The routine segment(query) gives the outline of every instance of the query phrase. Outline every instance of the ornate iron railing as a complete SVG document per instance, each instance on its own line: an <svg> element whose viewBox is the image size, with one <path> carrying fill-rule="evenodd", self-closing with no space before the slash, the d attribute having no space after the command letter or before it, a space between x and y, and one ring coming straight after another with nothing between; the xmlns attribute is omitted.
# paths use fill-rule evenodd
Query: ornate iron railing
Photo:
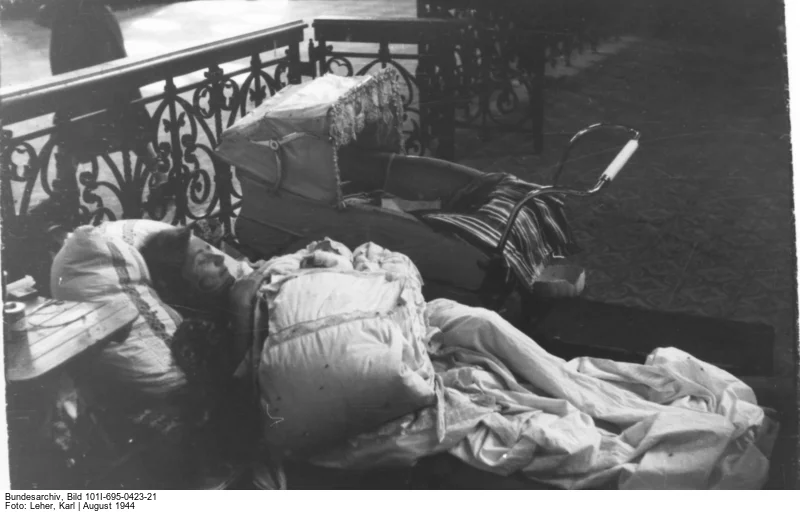
<svg viewBox="0 0 800 512"><path fill-rule="evenodd" d="M569 67L574 53L597 48L599 41L616 33L618 24L612 19L621 12L615 5L624 0L507 0L417 0L418 17L468 20L469 28L456 46L459 64L457 68L462 94L470 97L471 101L462 103L456 111L457 125L479 129L486 139L495 130L532 131L535 152L543 149L544 95L547 65L554 66L561 60Z"/></svg>
<svg viewBox="0 0 800 512"><path fill-rule="evenodd" d="M498 2L467 0L418 0L418 16L466 20L470 27L455 47L458 63L458 76L462 92L471 99L459 105L456 114L457 123L461 126L480 130L482 136L487 139L493 130L528 130L533 133L535 150L540 151L542 147L543 120L544 38L534 32L524 32L519 29L519 16L501 9Z"/></svg>
<svg viewBox="0 0 800 512"><path fill-rule="evenodd" d="M409 152L453 159L454 56L452 48L465 24L444 20L323 18L314 22L316 42L309 40L309 62L300 61L305 25L301 21L149 59L126 59L0 91L3 124L0 161L4 254L4 267L14 275L38 273L29 267L47 252L45 232L55 224L67 228L121 218L152 218L180 224L202 219L217 218L229 234L242 196L231 167L213 156L212 150L227 127L284 86L332 70L338 62L348 74L361 74L380 67L395 66L407 82L407 147ZM356 53L332 49L348 42L361 45ZM156 182L164 182L168 186L152 187Z"/></svg>
<svg viewBox="0 0 800 512"><path fill-rule="evenodd" d="M552 65L562 58L568 66L574 54L596 49L601 40L617 36L622 28L629 23L630 0L417 0L418 17L460 18L472 20L480 31L480 36L492 39L496 42L499 52L507 54L514 59L521 58L521 67L525 67L527 59L526 55L532 49L530 36L536 34L542 37L547 62Z"/></svg>
<svg viewBox="0 0 800 512"><path fill-rule="evenodd" d="M148 59L126 59L0 91L3 125L1 167L4 268L20 274L35 252L47 252L40 237L54 221L69 229L79 224L98 223L107 219L149 217L178 224L216 216L228 230L241 195L230 167L212 156L211 151L224 129L286 84L301 81L300 51L306 25L300 21ZM169 176L169 185L161 197L150 194L152 176ZM137 115L136 134L131 133L131 111L146 116Z"/></svg>
<svg viewBox="0 0 800 512"><path fill-rule="evenodd" d="M125 59L0 91L2 130L0 137L0 202L2 208L5 269L24 267L31 253L46 252L41 236L54 221L67 228L111 219L148 217L179 224L216 217L229 234L242 195L230 166L213 157L212 151L224 129L282 87L325 72L360 74L385 66L395 66L406 81L406 146L409 152L453 159L456 126L477 127L488 135L490 125L513 129L532 129L537 150L542 144L544 72L549 42L555 35L580 34L557 45L562 51L571 52L569 40L592 41L592 31L582 25L586 14L566 16L562 9L588 0L524 2L520 0L419 0L420 19L319 18L313 22L315 40L308 41L309 62L300 60L306 25L300 21L148 59ZM558 4L563 8L549 13L529 7ZM161 194L153 193L153 184L162 181L169 185L156 188Z"/></svg>

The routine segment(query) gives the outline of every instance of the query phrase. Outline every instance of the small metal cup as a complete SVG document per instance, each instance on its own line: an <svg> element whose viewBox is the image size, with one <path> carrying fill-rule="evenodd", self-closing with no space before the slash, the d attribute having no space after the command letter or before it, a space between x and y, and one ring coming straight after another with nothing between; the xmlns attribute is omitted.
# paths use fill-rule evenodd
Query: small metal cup
<svg viewBox="0 0 800 512"><path fill-rule="evenodd" d="M27 342L27 322L25 314L25 305L20 302L4 302L3 307L4 333L5 343L15 343Z"/></svg>

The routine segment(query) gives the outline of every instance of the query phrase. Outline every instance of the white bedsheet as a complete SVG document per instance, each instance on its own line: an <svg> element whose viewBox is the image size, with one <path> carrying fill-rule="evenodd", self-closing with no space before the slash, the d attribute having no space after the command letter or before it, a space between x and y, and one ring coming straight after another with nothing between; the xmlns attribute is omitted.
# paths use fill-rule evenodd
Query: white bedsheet
<svg viewBox="0 0 800 512"><path fill-rule="evenodd" d="M386 424L381 429L355 437L341 447L313 460L320 465L341 468L361 468L390 464L410 464L424 456L447 451L472 466L499 474L521 473L532 479L567 488L605 487L659 489L759 488L765 483L777 425L766 416L750 388L730 374L672 347L655 350L643 365L582 357L568 362L551 355L495 313L445 300L428 303L429 324L440 331L434 334L435 351L432 355L437 374L438 405Z"/></svg>

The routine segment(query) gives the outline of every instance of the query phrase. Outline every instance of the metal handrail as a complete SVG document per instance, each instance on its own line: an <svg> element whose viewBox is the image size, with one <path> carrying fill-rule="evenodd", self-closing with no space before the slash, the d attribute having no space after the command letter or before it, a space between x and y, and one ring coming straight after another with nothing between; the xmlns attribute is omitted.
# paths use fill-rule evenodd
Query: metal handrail
<svg viewBox="0 0 800 512"><path fill-rule="evenodd" d="M24 84L0 88L0 116L3 126L50 113L73 101L90 94L99 88L126 89L142 87L163 80L207 68L210 62L223 62L250 56L254 47L262 47L264 52L304 41L304 30L308 25L298 20L267 29L153 57L131 57Z"/></svg>

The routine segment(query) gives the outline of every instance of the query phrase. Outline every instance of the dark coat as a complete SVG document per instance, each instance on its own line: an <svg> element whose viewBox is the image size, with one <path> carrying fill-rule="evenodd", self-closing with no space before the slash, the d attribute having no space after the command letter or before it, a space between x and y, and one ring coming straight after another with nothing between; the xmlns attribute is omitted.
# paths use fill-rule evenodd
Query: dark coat
<svg viewBox="0 0 800 512"><path fill-rule="evenodd" d="M56 75L127 57L123 37L119 23L110 9L99 0L61 0L54 6L50 53L51 72Z"/></svg>
<svg viewBox="0 0 800 512"><path fill-rule="evenodd" d="M48 17L51 21L50 65L53 76L127 57L124 41L120 25L113 13L101 0L55 0ZM67 105L56 113L55 122L60 123L66 120L111 107L111 109L73 124L64 134L63 141L69 144L79 160L86 160L96 155L119 150L124 140L129 148L139 152L148 141L150 117L144 106L121 106L114 101L120 96L128 101L142 97L138 88L128 88L121 90L96 90L80 101Z"/></svg>

